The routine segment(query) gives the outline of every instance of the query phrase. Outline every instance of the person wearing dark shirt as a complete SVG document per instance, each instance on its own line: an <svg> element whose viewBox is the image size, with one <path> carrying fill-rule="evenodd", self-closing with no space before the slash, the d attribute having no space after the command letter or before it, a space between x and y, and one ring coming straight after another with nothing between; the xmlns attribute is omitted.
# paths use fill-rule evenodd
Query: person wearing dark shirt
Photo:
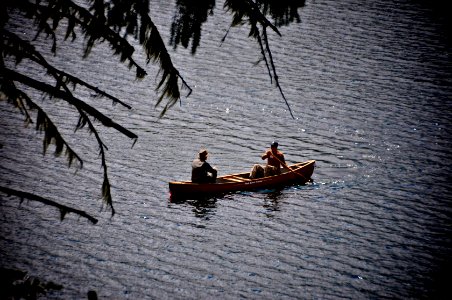
<svg viewBox="0 0 452 300"><path fill-rule="evenodd" d="M281 162L285 165L285 159L283 153L277 149L278 147L278 142L274 141L271 145L271 148L269 149L261 156L262 160L267 159L267 166L262 166L258 164L254 165L254 166L250 174L250 178L259 178L264 177L281 174Z"/></svg>
<svg viewBox="0 0 452 300"><path fill-rule="evenodd" d="M206 161L208 156L208 151L205 149L201 149L198 154L198 158L193 161L192 166L192 172L191 181L195 183L215 183L217 175L217 170L214 168Z"/></svg>

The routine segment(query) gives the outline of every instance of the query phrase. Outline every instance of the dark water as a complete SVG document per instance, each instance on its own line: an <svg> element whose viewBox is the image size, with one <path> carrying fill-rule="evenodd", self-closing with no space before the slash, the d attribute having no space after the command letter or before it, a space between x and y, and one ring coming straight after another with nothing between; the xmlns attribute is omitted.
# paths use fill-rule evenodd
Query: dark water
<svg viewBox="0 0 452 300"><path fill-rule="evenodd" d="M180 49L172 55L174 62L193 89L193 94L159 121L159 109L154 109L156 68L150 66L148 80L136 82L126 66L119 65L107 48L98 47L86 61L77 62L84 45L62 43L59 50L67 56L65 60L49 57L62 67L108 90L134 107L130 112L104 100L103 109L140 137L136 144L112 130L101 129L106 144L116 214L112 219L99 200L102 173L94 139L83 131L72 133L78 116L60 101L52 112L65 134L86 162L82 170L67 169L64 159L42 154L41 136L23 126L22 117L8 104L1 102L1 184L25 190L90 212L100 219L95 226L71 214L60 223L58 210L38 204L1 196L0 262L2 266L27 270L33 275L64 284L64 290L49 294L50 298L81 299L93 288L103 299L144 298L165 299L234 298L278 299L291 298L327 299L334 298L432 298L440 296L451 273L452 193L450 188L452 104L452 79L451 42L444 15L425 1L309 1L301 12L302 24L281 29L283 37L270 36L282 85L297 119L291 118L276 88L270 84L264 65L254 66L260 51L247 37L248 29L234 29L220 48L220 41L229 25L230 16L219 7L203 28L201 44L195 57L187 55L190 50ZM247 170L273 139L278 139L288 162L317 159L313 184L291 187L276 191L237 193L203 203L192 201L177 204L168 202L167 181L189 179L190 162L202 145L211 151L210 161L222 174ZM152 4L152 14L162 33L168 34L174 5L161 1ZM53 107L52 99L39 102L44 106Z"/></svg>

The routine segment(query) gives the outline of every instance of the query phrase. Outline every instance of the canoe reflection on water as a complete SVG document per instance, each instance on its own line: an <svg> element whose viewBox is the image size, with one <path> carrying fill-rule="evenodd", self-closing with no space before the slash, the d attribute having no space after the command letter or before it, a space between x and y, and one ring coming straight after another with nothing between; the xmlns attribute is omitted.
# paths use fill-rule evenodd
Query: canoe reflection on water
<svg viewBox="0 0 452 300"><path fill-rule="evenodd" d="M287 168L282 169L281 174L255 179L251 179L248 172L226 175L218 177L215 183L205 183L201 184L188 181L179 181L169 182L170 200L172 202L182 201L186 199L196 199L200 200L214 197L218 197L232 192L265 189L290 185L291 184L303 184L310 181L315 167L315 159L304 162L291 165Z"/></svg>
<svg viewBox="0 0 452 300"><path fill-rule="evenodd" d="M191 197L174 199L170 198L171 204L182 205L188 205L196 217L201 219L208 220L213 215L215 215L218 205L217 201L222 200L234 200L236 195L241 197L245 196L250 198L264 200L258 205L262 205L261 213L270 218L274 217L274 213L279 211L280 209L279 205L281 200L284 196L283 190L287 188L287 186L279 186L269 189L260 189L252 191L241 191L234 193L230 193L219 195ZM204 226L198 224L195 227Z"/></svg>

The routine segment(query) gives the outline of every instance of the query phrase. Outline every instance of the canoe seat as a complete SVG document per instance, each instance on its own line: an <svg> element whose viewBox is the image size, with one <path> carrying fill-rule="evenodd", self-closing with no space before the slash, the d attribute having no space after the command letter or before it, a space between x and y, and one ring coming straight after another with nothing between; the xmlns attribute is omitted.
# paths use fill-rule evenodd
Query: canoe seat
<svg viewBox="0 0 452 300"><path fill-rule="evenodd" d="M228 177L224 177L224 179L230 181L239 182L250 181L250 179L245 178L237 176L226 176Z"/></svg>

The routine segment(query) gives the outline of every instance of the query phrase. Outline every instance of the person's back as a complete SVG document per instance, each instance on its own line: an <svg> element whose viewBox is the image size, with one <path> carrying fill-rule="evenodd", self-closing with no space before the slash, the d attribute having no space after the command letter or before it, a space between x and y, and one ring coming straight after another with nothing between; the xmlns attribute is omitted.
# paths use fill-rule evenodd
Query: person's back
<svg viewBox="0 0 452 300"><path fill-rule="evenodd" d="M208 176L208 170L210 165L206 162L198 158L196 158L192 163L192 174L191 178L192 182L200 183L205 181L205 180Z"/></svg>
<svg viewBox="0 0 452 300"><path fill-rule="evenodd" d="M217 170L214 168L206 161L208 153L207 150L201 150L199 153L199 157L195 159L192 163L192 174L191 181L195 183L212 183L216 181L217 174Z"/></svg>

